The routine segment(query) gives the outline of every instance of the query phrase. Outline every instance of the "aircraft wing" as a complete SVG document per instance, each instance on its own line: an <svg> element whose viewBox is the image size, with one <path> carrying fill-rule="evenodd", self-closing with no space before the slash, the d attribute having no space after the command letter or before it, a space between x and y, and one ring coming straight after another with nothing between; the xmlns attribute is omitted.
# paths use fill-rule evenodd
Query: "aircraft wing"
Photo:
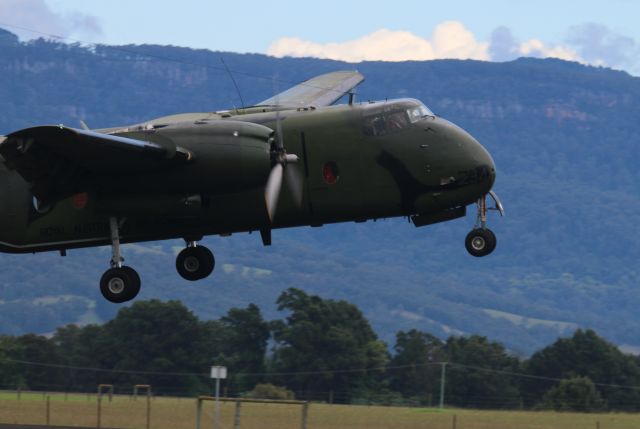
<svg viewBox="0 0 640 429"><path fill-rule="evenodd" d="M38 126L17 131L6 136L5 140L0 142L0 154L8 168L16 171L30 184L33 195L44 203L52 202L89 189L95 176L107 176L115 174L138 173L157 169L177 160L188 158L189 154L176 147L169 139L154 137L154 141L141 140L60 126Z"/></svg>
<svg viewBox="0 0 640 429"><path fill-rule="evenodd" d="M303 82L281 93L259 103L257 105L266 105L290 107L328 106L334 103L358 85L364 80L364 76L356 71L337 71L318 76Z"/></svg>

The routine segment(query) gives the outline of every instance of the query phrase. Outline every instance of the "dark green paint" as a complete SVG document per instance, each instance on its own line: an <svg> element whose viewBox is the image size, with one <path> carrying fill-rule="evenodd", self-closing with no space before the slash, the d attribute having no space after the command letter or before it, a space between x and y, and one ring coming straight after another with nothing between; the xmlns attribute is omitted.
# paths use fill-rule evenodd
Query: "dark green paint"
<svg viewBox="0 0 640 429"><path fill-rule="evenodd" d="M75 207L71 196L52 202L49 212L39 214L34 208L30 186L18 173L0 164L0 250L7 252L34 252L109 244L108 216L126 217L121 232L122 242L132 242L263 230L295 226L416 215L447 220L446 211L471 204L490 190L495 178L495 167L489 154L471 135L442 118L427 116L401 129L373 136L366 128L366 120L378 112L401 112L421 104L415 100L404 100L288 110L279 112L286 151L301 158L299 163L290 167L298 169L303 182L302 205L295 205L285 180L274 224L270 223L265 209L264 188L271 167L269 135L275 127L276 115L273 108L261 107L219 113L185 114L153 120L144 125L97 131L184 149L193 154L193 160L176 163L167 161L137 169L134 160L112 158L93 161L101 165L101 172L83 181L76 178L68 192L88 192L88 203L82 208ZM334 162L340 176L334 185L323 180L323 165Z"/></svg>

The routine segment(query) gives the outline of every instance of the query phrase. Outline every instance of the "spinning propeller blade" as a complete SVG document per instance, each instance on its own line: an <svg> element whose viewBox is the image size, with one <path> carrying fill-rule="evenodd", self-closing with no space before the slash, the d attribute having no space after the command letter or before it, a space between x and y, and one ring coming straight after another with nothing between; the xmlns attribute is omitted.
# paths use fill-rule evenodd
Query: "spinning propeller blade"
<svg viewBox="0 0 640 429"><path fill-rule="evenodd" d="M265 189L265 201L270 221L273 222L276 210L282 184L283 170L284 168L282 163L275 164L270 173Z"/></svg>
<svg viewBox="0 0 640 429"><path fill-rule="evenodd" d="M287 154L284 143L279 105L276 108L276 123L275 138L271 151L272 169L269 175L265 189L265 202L270 221L274 221L276 211L282 185L284 174L288 186L292 193L295 203L300 207L302 198L302 178L298 170L295 167L287 165L297 163L299 159L297 155L293 154Z"/></svg>
<svg viewBox="0 0 640 429"><path fill-rule="evenodd" d="M285 170L285 179L293 197L295 203L297 207L301 207L302 203L303 191L303 179L300 171L298 166L293 165L289 165Z"/></svg>

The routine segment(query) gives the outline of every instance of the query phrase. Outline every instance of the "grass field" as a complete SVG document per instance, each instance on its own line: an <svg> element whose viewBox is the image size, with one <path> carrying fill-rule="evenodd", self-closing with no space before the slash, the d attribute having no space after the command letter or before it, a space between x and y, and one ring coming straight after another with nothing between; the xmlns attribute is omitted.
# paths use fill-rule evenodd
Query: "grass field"
<svg viewBox="0 0 640 429"><path fill-rule="evenodd" d="M308 429L366 428L413 429L452 429L461 429L640 429L640 414L589 414L515 411L442 410L419 408L310 404L308 418ZM97 426L97 406L96 395L76 395L29 393L22 393L20 399L14 393L0 393L0 423L27 424L47 424L47 396L49 396L49 424L54 425L81 426ZM242 403L241 408L240 428L245 429L297 429L301 427L302 409L301 405L259 404ZM184 398L166 398L156 397L151 400L151 429L195 429L196 400ZM140 397L137 401L127 396L114 396L112 403L105 396L102 401L101 426L112 428L146 428L146 398ZM233 429L235 402L221 403L221 428ZM213 403L205 403L203 410L202 428L213 428Z"/></svg>

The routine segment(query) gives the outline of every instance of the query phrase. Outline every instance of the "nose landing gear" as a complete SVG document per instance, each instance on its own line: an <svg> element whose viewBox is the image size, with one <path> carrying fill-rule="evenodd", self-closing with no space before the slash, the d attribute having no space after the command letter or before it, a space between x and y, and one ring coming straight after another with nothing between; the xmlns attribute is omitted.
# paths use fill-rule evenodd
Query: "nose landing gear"
<svg viewBox="0 0 640 429"><path fill-rule="evenodd" d="M475 228L467 234L465 241L465 246L467 250L472 256L481 257L488 255L495 249L497 242L495 234L488 228Z"/></svg>
<svg viewBox="0 0 640 429"><path fill-rule="evenodd" d="M467 234L465 241L465 249L473 256L478 257L482 257L491 253L496 249L497 241L495 234L486 226L487 220L487 210L497 210L504 217L504 209L496 194L492 190L487 194L495 201L495 207L491 208L487 208L486 201L486 194L477 201L477 215L474 229Z"/></svg>
<svg viewBox="0 0 640 429"><path fill-rule="evenodd" d="M215 266L215 259L213 253L206 247L197 245L196 241L191 241L187 240L187 247L180 252L176 259L176 268L180 276L189 281L195 281L203 279L211 274Z"/></svg>
<svg viewBox="0 0 640 429"><path fill-rule="evenodd" d="M127 266L123 266L124 259L121 254L120 249L119 226L116 217L110 217L110 225L112 248L111 268L102 275L100 282L100 290L105 299L114 303L122 303L131 300L136 297L140 290L141 284L141 280L137 272L132 268Z"/></svg>

